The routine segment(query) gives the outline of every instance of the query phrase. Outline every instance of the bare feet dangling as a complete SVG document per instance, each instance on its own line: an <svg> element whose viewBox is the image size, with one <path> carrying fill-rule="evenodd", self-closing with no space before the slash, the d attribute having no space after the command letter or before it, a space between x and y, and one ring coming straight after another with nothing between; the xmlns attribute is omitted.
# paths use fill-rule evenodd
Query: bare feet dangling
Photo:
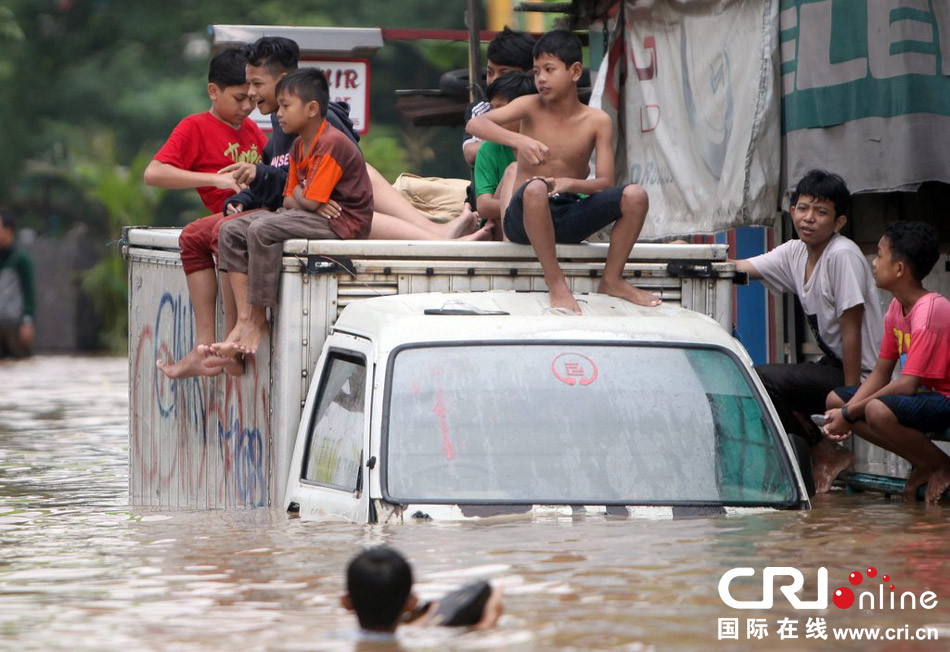
<svg viewBox="0 0 950 652"><path fill-rule="evenodd" d="M213 376L221 373L221 368L213 366L207 364L207 355L202 354L201 349L207 347L203 345L199 345L177 362L173 363L169 360L156 360L156 366L168 379L176 379L200 376Z"/></svg>

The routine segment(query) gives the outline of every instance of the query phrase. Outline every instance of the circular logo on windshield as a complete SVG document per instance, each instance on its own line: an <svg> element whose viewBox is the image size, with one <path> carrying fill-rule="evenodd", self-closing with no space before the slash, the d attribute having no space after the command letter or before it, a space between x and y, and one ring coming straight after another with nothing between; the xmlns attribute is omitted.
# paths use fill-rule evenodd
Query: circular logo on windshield
<svg viewBox="0 0 950 652"><path fill-rule="evenodd" d="M579 385L584 386L592 384L598 377L597 365L587 356L577 353L564 353L557 356L552 363L552 371L555 377L562 382L570 386Z"/></svg>

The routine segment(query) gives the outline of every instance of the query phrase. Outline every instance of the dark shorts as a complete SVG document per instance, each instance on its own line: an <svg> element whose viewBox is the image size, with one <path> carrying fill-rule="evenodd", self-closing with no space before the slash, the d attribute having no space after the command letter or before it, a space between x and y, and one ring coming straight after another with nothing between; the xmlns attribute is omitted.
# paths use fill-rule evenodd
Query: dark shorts
<svg viewBox="0 0 950 652"><path fill-rule="evenodd" d="M926 433L943 432L950 427L950 397L936 392L925 392L912 395L891 395L881 396L876 399L885 404L895 415L899 423L906 427ZM852 398L857 390L857 386L844 386L834 390L839 397L846 402Z"/></svg>
<svg viewBox="0 0 950 652"><path fill-rule="evenodd" d="M621 217L621 207L620 203L624 186L620 186L601 191L584 198L574 193L562 193L548 198L554 226L556 243L578 243ZM530 242L524 227L523 206L523 193L530 180L524 183L512 196L504 217L504 231L507 238L516 243L529 244Z"/></svg>

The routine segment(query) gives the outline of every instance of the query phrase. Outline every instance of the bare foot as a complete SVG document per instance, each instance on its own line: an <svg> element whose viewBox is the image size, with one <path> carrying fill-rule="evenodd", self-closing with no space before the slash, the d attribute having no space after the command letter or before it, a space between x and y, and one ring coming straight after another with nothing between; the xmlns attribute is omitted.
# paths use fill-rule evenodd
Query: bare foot
<svg viewBox="0 0 950 652"><path fill-rule="evenodd" d="M204 344L197 346L184 357L176 363L172 363L166 360L156 360L156 367L167 377L171 379L187 378L198 376L212 376L221 373L221 369L216 367L207 365L207 356L201 354L200 349L207 348Z"/></svg>
<svg viewBox="0 0 950 652"><path fill-rule="evenodd" d="M905 483L903 494L905 499L909 501L915 501L917 496L918 489L927 482L929 477L934 470L932 467L921 468L913 467Z"/></svg>
<svg viewBox="0 0 950 652"><path fill-rule="evenodd" d="M458 240L471 241L484 241L493 239L493 233L492 224L486 223L482 228L468 235L457 238Z"/></svg>
<svg viewBox="0 0 950 652"><path fill-rule="evenodd" d="M225 341L214 343L209 347L214 356L226 358L231 358L243 352L239 341Z"/></svg>
<svg viewBox="0 0 950 652"><path fill-rule="evenodd" d="M622 280L617 280L602 279L598 289L598 293L605 294L625 300L638 305L649 307L655 307L661 305L662 300L657 297L650 292L637 288Z"/></svg>
<svg viewBox="0 0 950 652"><path fill-rule="evenodd" d="M237 343L240 351L247 355L254 355L263 337L269 333L269 323L266 318L261 321L249 321L242 333L241 337Z"/></svg>
<svg viewBox="0 0 950 652"><path fill-rule="evenodd" d="M824 439L812 449L811 458L816 493L828 493L834 481L840 473L851 465L853 458L851 451L839 444Z"/></svg>
<svg viewBox="0 0 950 652"><path fill-rule="evenodd" d="M926 502L932 504L939 502L944 493L950 486L950 466L945 465L939 467L932 473L927 481Z"/></svg>
<svg viewBox="0 0 950 652"><path fill-rule="evenodd" d="M229 356L219 355L215 353L211 346L202 345L200 348L205 356L205 365L209 367L217 368L219 374L222 369L229 375L234 376L244 375L245 370L245 364L243 354L238 353L236 356Z"/></svg>
<svg viewBox="0 0 950 652"><path fill-rule="evenodd" d="M477 224L478 216L477 212L473 211L469 203L465 202L462 211L458 217L444 224L443 235L449 239L454 239L471 234L475 231Z"/></svg>
<svg viewBox="0 0 950 652"><path fill-rule="evenodd" d="M555 310L560 309L565 309L577 315L581 315L580 306L574 298L572 293L565 283L554 287L549 287L550 301L551 308Z"/></svg>

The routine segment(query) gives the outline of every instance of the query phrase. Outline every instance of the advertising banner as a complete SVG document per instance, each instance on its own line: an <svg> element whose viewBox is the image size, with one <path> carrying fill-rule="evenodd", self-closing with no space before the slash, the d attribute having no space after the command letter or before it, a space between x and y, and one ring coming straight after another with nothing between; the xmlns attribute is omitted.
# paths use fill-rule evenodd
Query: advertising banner
<svg viewBox="0 0 950 652"><path fill-rule="evenodd" d="M852 191L914 190L922 182L932 180L950 182L950 28L950 2L940 0L782 0L780 20L781 79L783 98L783 187L790 187L808 169L819 166L842 174Z"/></svg>

